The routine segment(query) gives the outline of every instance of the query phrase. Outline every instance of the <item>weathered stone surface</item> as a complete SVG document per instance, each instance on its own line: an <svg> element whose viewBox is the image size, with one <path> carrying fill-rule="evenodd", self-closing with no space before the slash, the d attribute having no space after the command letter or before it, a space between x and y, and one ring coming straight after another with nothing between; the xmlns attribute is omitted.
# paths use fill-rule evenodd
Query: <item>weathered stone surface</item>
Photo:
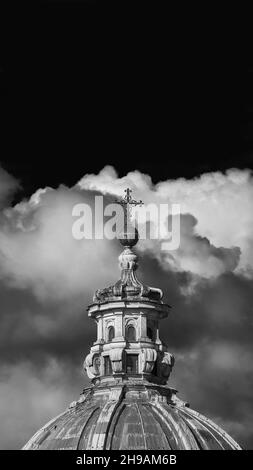
<svg viewBox="0 0 253 470"><path fill-rule="evenodd" d="M138 450L142 449L151 450L213 450L240 449L237 443L224 431L210 420L191 409L178 399L174 399L174 391L168 388L141 386L125 386L116 388L100 390L98 396L95 390L91 390L84 401L80 402L44 427L27 443L24 449L44 450L49 449L70 449L89 450L93 449L130 450Z"/></svg>

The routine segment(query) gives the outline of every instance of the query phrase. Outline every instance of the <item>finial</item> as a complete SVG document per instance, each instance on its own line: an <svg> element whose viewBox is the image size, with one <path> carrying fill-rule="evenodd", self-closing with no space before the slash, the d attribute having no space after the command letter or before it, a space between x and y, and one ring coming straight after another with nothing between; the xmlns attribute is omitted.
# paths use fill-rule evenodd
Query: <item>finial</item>
<svg viewBox="0 0 253 470"><path fill-rule="evenodd" d="M138 201L133 199L131 195L132 191L129 187L123 191L127 194L119 200L115 200L115 202L123 207L124 213L124 226L123 231L119 233L118 238L121 244L126 247L131 247L137 244L139 238L137 229L131 224L130 217L130 210L131 206L135 206L139 205L142 206L143 204L142 200Z"/></svg>
<svg viewBox="0 0 253 470"><path fill-rule="evenodd" d="M124 192L126 192L125 199L128 203L129 202L131 201L131 194L132 190L129 188L125 189Z"/></svg>

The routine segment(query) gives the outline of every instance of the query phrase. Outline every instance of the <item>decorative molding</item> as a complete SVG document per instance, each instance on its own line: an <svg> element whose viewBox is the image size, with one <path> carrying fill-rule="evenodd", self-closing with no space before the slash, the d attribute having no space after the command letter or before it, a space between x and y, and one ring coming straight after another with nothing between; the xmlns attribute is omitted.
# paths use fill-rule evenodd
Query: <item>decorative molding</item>
<svg viewBox="0 0 253 470"><path fill-rule="evenodd" d="M175 358L174 357L171 353L167 352L164 352L163 355L160 368L161 372L161 374L164 378L168 379L170 375L175 362Z"/></svg>
<svg viewBox="0 0 253 470"><path fill-rule="evenodd" d="M157 358L157 351L154 349L150 348L146 348L142 350L140 356L140 372L147 373L151 373L154 367L155 362Z"/></svg>
<svg viewBox="0 0 253 470"><path fill-rule="evenodd" d="M84 361L83 367L87 374L89 378L93 379L99 376L100 376L100 365L101 367L100 359L100 355L97 353L90 352L86 357ZM98 362L96 365L96 361L98 361Z"/></svg>

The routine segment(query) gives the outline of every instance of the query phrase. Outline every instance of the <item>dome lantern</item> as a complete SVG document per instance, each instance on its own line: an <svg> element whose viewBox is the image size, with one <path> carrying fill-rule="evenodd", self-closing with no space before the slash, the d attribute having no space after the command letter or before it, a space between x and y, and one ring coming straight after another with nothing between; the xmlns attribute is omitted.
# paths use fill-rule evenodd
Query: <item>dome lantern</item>
<svg viewBox="0 0 253 470"><path fill-rule="evenodd" d="M174 365L174 357L167 349L167 345L161 340L159 332L160 321L167 317L171 307L162 301L163 293L159 288L150 287L142 283L137 277L138 257L131 249L138 241L138 231L131 226L129 208L133 205L144 204L131 198L131 189L127 188L125 197L118 201L124 208L124 227L118 238L124 249L119 258L121 277L115 284L95 292L92 304L88 306L88 316L96 321L97 329L97 337L84 361L84 369L91 381L91 385L83 390L78 400L71 403L66 410L43 427L28 441L24 448L30 450L36 449L119 450L240 450L240 446L222 429L209 419L193 410L177 396L177 391L169 385L168 381Z"/></svg>

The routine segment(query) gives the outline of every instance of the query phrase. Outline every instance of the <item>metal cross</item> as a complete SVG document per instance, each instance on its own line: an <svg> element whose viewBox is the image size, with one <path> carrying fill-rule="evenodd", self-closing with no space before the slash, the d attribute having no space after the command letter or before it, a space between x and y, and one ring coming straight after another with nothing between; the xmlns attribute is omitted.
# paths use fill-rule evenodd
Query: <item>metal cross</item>
<svg viewBox="0 0 253 470"><path fill-rule="evenodd" d="M139 205L141 206L144 204L142 200L137 201L133 199L131 195L132 191L130 188L128 188L123 191L126 193L124 197L123 197L119 200L115 200L115 203L119 204L123 207L124 213L124 225L125 229L127 225L127 220L129 220L130 214L130 210L131 206L135 206Z"/></svg>
<svg viewBox="0 0 253 470"><path fill-rule="evenodd" d="M140 205L140 206L144 204L141 200L139 201L134 200L131 195L132 191L130 188L128 188L123 191L126 193L124 197L119 200L115 200L115 202L121 205L124 209L125 210L129 210L129 205L131 205L135 206Z"/></svg>

